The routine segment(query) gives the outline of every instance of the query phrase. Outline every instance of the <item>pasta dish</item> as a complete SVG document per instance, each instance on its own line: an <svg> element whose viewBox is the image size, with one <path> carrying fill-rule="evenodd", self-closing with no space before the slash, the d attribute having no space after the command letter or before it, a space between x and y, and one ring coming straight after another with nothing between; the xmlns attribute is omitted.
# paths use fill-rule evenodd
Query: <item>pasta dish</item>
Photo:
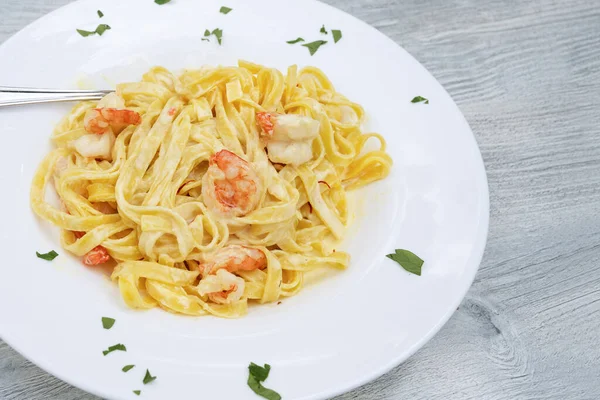
<svg viewBox="0 0 600 400"><path fill-rule="evenodd" d="M184 71L179 77L159 66L148 71L140 82L122 84L98 102L80 102L58 123L51 137L55 147L39 165L31 186L31 205L35 213L61 229L61 244L67 251L81 258L86 266L115 262L112 275L127 306L140 309L160 307L169 311L196 316L210 314L221 317L244 316L249 302L268 303L299 293L306 274L320 268L347 268L350 255L336 250L351 220L347 192L388 176L393 161L385 150L385 140L377 133L362 133L363 109L337 92L326 76L318 68L289 66L286 75L276 70L240 60L237 67L208 67ZM58 208L46 200L46 187L52 184L61 202ZM379 149L367 151L365 145L370 138L379 141Z"/></svg>

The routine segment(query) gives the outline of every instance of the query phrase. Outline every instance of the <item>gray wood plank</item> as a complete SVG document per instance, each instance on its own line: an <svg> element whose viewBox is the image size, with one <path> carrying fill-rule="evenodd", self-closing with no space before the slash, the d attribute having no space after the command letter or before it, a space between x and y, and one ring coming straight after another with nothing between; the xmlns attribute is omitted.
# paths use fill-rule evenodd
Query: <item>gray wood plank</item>
<svg viewBox="0 0 600 400"><path fill-rule="evenodd" d="M586 0L541 0L533 1L503 0L328 0L327 2L354 15L381 30L414 55L436 76L456 101L474 130L487 167L491 200L491 224L487 250L474 284L461 306L441 332L409 360L386 375L335 400L368 399L600 399L600 347L597 343L600 329L600 138L600 3ZM96 399L43 372L0 341L0 399ZM0 4L0 42L36 18L68 2L64 0L3 0Z"/></svg>

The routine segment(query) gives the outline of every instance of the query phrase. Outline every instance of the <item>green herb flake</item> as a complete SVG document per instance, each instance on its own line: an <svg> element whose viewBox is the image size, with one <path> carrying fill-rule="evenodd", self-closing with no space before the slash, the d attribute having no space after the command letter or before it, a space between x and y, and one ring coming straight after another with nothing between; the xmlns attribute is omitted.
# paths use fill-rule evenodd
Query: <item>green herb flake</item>
<svg viewBox="0 0 600 400"><path fill-rule="evenodd" d="M92 35L96 33L95 31L89 31L78 29L75 30L82 36L85 37Z"/></svg>
<svg viewBox="0 0 600 400"><path fill-rule="evenodd" d="M216 37L219 44L220 46L222 43L222 36L223 32L222 29L216 28L211 33Z"/></svg>
<svg viewBox="0 0 600 400"><path fill-rule="evenodd" d="M107 30L110 30L111 28L109 25L105 24L99 24L96 29L95 31L89 31L78 29L76 29L79 34L84 37L85 37L96 34L101 35Z"/></svg>
<svg viewBox="0 0 600 400"><path fill-rule="evenodd" d="M146 373L143 379L143 384L145 385L153 381L157 378L156 376L152 376L147 368Z"/></svg>
<svg viewBox="0 0 600 400"><path fill-rule="evenodd" d="M204 33L205 38L206 37L210 36L211 33L207 28Z"/></svg>
<svg viewBox="0 0 600 400"><path fill-rule="evenodd" d="M137 395L138 396L141 394L141 390L133 390L133 393Z"/></svg>
<svg viewBox="0 0 600 400"><path fill-rule="evenodd" d="M411 101L411 103L417 103L424 102L424 104L429 104L429 100L421 96L415 96Z"/></svg>
<svg viewBox="0 0 600 400"><path fill-rule="evenodd" d="M323 45L327 43L328 42L323 40L320 40L305 44L304 44L301 46L307 47L309 50L311 56L315 54L318 49Z"/></svg>
<svg viewBox="0 0 600 400"><path fill-rule="evenodd" d="M407 250L401 249L396 249L394 253L386 255L386 256L399 264L403 268L407 271L411 273L416 275L421 276L421 268L424 262L423 260L413 253Z"/></svg>
<svg viewBox="0 0 600 400"><path fill-rule="evenodd" d="M125 346L122 344L118 344L111 346L106 350L105 350L102 352L104 356L114 351L127 351Z"/></svg>
<svg viewBox="0 0 600 400"><path fill-rule="evenodd" d="M99 18L102 18L104 15L102 11L101 10L97 10L97 15L98 13Z"/></svg>
<svg viewBox="0 0 600 400"><path fill-rule="evenodd" d="M297 39L288 41L286 43L290 44L294 44L305 41L302 37L298 37Z"/></svg>
<svg viewBox="0 0 600 400"><path fill-rule="evenodd" d="M105 24L100 24L96 29L96 33L101 36L106 30L110 30L111 28L109 25Z"/></svg>
<svg viewBox="0 0 600 400"><path fill-rule="evenodd" d="M172 0L154 0L155 3L159 5L163 5L170 2Z"/></svg>
<svg viewBox="0 0 600 400"><path fill-rule="evenodd" d="M45 253L40 253L36 251L36 253L37 257L45 260L50 261L54 260L58 255L58 253L53 250L49 251L51 252Z"/></svg>
<svg viewBox="0 0 600 400"><path fill-rule="evenodd" d="M334 43L337 43L342 38L342 34L341 30L332 30L333 40L334 38Z"/></svg>
<svg viewBox="0 0 600 400"><path fill-rule="evenodd" d="M280 400L281 396L276 392L263 386L262 382L267 379L271 368L269 364L266 364L262 367L251 362L249 366L249 375L247 383L250 388L258 395L268 400Z"/></svg>
<svg viewBox="0 0 600 400"><path fill-rule="evenodd" d="M210 40L207 38L202 38L201 41L205 41L209 42Z"/></svg>
<svg viewBox="0 0 600 400"><path fill-rule="evenodd" d="M127 372L135 367L135 365L127 365L122 368L123 373L124 372Z"/></svg>
<svg viewBox="0 0 600 400"><path fill-rule="evenodd" d="M325 34L325 35L329 33L328 32L325 27L324 25L323 25L320 30L320 33Z"/></svg>
<svg viewBox="0 0 600 400"><path fill-rule="evenodd" d="M104 329L111 329L115 322L115 319L107 317L102 317L102 324Z"/></svg>
<svg viewBox="0 0 600 400"><path fill-rule="evenodd" d="M251 362L248 368L249 369L249 373L253 376L259 381L264 381L268 378L270 371L271 368L269 364L265 364L264 367L262 367L252 362Z"/></svg>
<svg viewBox="0 0 600 400"><path fill-rule="evenodd" d="M225 14L225 15L232 11L232 9L228 7L224 6L222 6L219 11L221 12L219 13Z"/></svg>

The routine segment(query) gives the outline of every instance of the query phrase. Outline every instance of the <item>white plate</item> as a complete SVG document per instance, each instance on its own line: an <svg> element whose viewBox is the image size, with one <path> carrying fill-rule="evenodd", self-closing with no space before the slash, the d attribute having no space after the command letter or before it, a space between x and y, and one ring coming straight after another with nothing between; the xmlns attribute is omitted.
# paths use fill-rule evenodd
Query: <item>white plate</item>
<svg viewBox="0 0 600 400"><path fill-rule="evenodd" d="M1 198L3 263L0 267L0 336L22 354L55 376L88 391L112 400L137 398L131 391L140 388L144 399L190 398L256 399L246 384L248 362L270 363L273 371L264 385L278 391L286 399L323 399L347 391L377 377L399 364L427 342L451 316L472 282L485 246L489 214L487 183L482 160L469 126L447 93L417 61L377 30L338 10L314 1L175 0L160 7L152 1L81 0L62 8L28 26L0 47L0 85L76 88L78 80L102 88L124 80L138 80L144 71L157 63L173 69L211 64L233 64L240 58L284 69L290 64L316 65L329 75L338 90L364 106L369 118L366 128L384 134L395 163L391 176L360 191L358 219L344 245L352 254L350 269L311 286L280 305L253 306L245 318L234 320L177 316L158 310L143 312L127 309L116 288L101 272L86 268L60 248L57 230L34 217L29 207L29 187L35 168L50 148L49 137L52 127L72 105L39 105L0 110L4 153L0 165L4 194ZM384 255L396 248L407 248L424 258L423 276L410 275ZM344 38L335 45L332 40L311 58L306 48L284 42L301 36L310 41L326 38L318 32L323 23L327 29L341 29ZM200 41L205 29L223 28L223 46ZM103 35L82 38L74 28L94 29L99 22L113 27ZM62 255L51 263L36 258L35 251L58 250ZM101 351L114 343L125 343L128 351L103 356ZM111 330L101 329L100 317L111 316L118 320ZM147 387L141 383L146 367L159 378ZM430 104L410 104L417 94L430 98ZM227 16L219 13L221 4L234 8ZM126 363L138 366L126 374L120 371ZM101 9L106 16L99 20L95 10Z"/></svg>

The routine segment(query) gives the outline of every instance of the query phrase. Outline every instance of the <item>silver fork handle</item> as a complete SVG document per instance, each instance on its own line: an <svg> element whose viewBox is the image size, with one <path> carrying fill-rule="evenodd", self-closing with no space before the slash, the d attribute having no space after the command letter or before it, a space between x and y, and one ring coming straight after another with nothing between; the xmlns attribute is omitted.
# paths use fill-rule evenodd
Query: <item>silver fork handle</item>
<svg viewBox="0 0 600 400"><path fill-rule="evenodd" d="M29 88L23 87L8 87L0 86L0 107L6 106L30 104L38 103L55 102L93 100L98 100L115 90L74 90L52 89Z"/></svg>

